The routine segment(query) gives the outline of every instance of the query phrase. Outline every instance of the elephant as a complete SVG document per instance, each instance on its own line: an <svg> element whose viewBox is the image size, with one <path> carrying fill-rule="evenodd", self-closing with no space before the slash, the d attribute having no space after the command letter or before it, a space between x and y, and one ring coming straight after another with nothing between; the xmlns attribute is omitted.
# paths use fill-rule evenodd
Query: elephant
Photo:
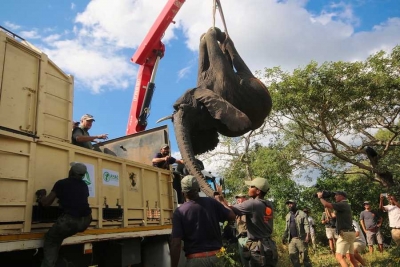
<svg viewBox="0 0 400 267"><path fill-rule="evenodd" d="M232 40L228 35L217 28L213 27L200 37L198 75L196 87L188 90L172 105L175 110L172 117L176 139L182 158L189 173L196 177L202 191L208 196L212 197L214 192L205 180L196 161L195 156L215 149L219 141L219 134L230 137L238 137L261 126L272 109L272 100L267 88L263 83L254 76L237 51Z"/></svg>

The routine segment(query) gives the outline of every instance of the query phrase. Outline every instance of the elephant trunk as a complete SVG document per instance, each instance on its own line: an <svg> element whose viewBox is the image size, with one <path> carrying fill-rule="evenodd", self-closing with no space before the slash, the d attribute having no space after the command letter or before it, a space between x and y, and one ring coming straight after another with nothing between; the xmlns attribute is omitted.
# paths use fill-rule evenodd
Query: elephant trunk
<svg viewBox="0 0 400 267"><path fill-rule="evenodd" d="M202 191L209 197L213 197L214 192L210 186L206 181L206 180L198 166L197 166L190 138L190 129L186 125L184 118L183 119L184 114L183 110L179 109L174 115L173 122L174 120L174 128L177 141L180 152L186 168L189 172L192 175L196 178Z"/></svg>

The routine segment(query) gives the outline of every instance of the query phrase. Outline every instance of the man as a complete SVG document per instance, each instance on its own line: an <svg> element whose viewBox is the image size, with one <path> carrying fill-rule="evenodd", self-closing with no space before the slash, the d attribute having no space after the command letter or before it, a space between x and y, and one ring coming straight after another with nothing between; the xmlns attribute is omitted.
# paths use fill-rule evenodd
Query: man
<svg viewBox="0 0 400 267"><path fill-rule="evenodd" d="M94 149L97 151L101 151L96 145L96 150L92 144L92 142L96 142L96 139L101 139L105 140L108 139L108 134L103 134L94 136L90 136L89 132L87 131L92 128L92 123L95 121L92 115L88 114L84 114L81 118L79 127L74 128L72 134L72 143L79 146L90 149Z"/></svg>
<svg viewBox="0 0 400 267"><path fill-rule="evenodd" d="M366 240L364 236L364 235L360 229L360 227L356 221L354 219L352 222L354 230L355 230L356 238L354 242L354 258L359 262L362 264L361 267L366 266L366 262L365 261L361 256L360 254L364 252L366 247ZM349 258L349 253L347 253L347 258Z"/></svg>
<svg viewBox="0 0 400 267"><path fill-rule="evenodd" d="M237 234L236 234L238 241L238 248L240 257L242 264L242 266L247 267L249 267L249 260L244 258L243 251L248 239L247 234L246 215L241 215L243 216L236 216L236 230ZM237 204L243 203L246 199L246 195L245 195L241 193L235 196L236 201L236 205Z"/></svg>
<svg viewBox="0 0 400 267"><path fill-rule="evenodd" d="M308 267L312 266L311 262L308 255L308 251L307 244L310 238L310 231L309 222L306 214L302 211L297 209L297 203L293 200L287 200L285 204L289 207L289 212L286 216L286 225L282 241L283 244L289 243L288 247L289 251L289 256L293 266L296 267L300 267L301 265L299 256L301 255L304 266Z"/></svg>
<svg viewBox="0 0 400 267"><path fill-rule="evenodd" d="M199 197L199 185L195 177L188 175L183 178L181 182L182 191L186 200L186 202L176 209L173 214L173 224L171 246L171 266L176 267L178 266L181 249L181 241L184 241L184 249L187 260L186 266L202 266L207 267L216 266L217 260L216 254L220 251L222 244L221 231L219 222L232 221L235 219L235 214L213 198L204 197Z"/></svg>
<svg viewBox="0 0 400 267"><path fill-rule="evenodd" d="M326 236L328 240L330 249L332 254L335 255L335 243L338 237L336 233L336 218L334 214L332 209L329 209L325 208L325 210L322 214L321 223L325 225Z"/></svg>
<svg viewBox="0 0 400 267"><path fill-rule="evenodd" d="M310 235L312 243L313 248L315 251L316 247L316 242L315 227L315 223L314 219L310 216L310 210L308 208L304 208L303 211L307 216L309 224L310 230Z"/></svg>
<svg viewBox="0 0 400 267"><path fill-rule="evenodd" d="M344 257L347 251L349 252L349 257L350 261L354 267L359 266L354 256L354 242L356 238L355 231L352 225L352 211L349 203L347 199L347 194L342 191L336 191L335 194L335 199L336 203L331 203L323 199L323 193L318 191L317 195L320 201L325 208L331 209L335 210L336 220L336 230L339 235L336 245L336 258L341 267L349 267Z"/></svg>
<svg viewBox="0 0 400 267"><path fill-rule="evenodd" d="M382 224L383 218L376 213L371 210L371 206L369 201L364 201L363 205L365 209L365 210L361 212L360 217L360 222L363 229L366 234L367 238L367 241L370 253L373 253L374 249L373 250L373 245L376 244L375 240L377 241L379 250L382 254L383 250L383 236L380 230L380 228Z"/></svg>
<svg viewBox="0 0 400 267"><path fill-rule="evenodd" d="M182 160L178 160L173 157L170 156L170 148L168 144L161 145L160 152L156 154L154 158L152 159L152 163L154 167L157 167L165 169L169 169L170 164L179 163L179 164L183 164L183 162Z"/></svg>
<svg viewBox="0 0 400 267"><path fill-rule="evenodd" d="M73 162L69 172L68 178L63 179L56 182L48 197L45 189L38 190L36 193L39 205L50 206L57 197L63 213L45 235L43 248L44 252L44 258L41 267L46 267L55 266L57 259L59 250L64 239L77 233L86 230L91 221L91 210L88 202L89 190L83 178L87 171L85 164Z"/></svg>
<svg viewBox="0 0 400 267"><path fill-rule="evenodd" d="M277 247L274 241L272 240L274 209L271 201L265 200L264 198L269 191L269 186L267 180L261 177L257 177L250 181L246 181L245 183L250 186L248 193L249 199L241 203L235 205L231 207L237 216L246 215L247 233L248 240L244 249L243 256L250 259L249 266L252 267L264 267L269 266L274 267L277 265L278 257Z"/></svg>
<svg viewBox="0 0 400 267"><path fill-rule="evenodd" d="M388 212L389 223L389 227L392 227L391 232L392 238L399 247L400 245L400 205L395 196L391 195L387 195L387 198L389 202L389 204L385 206L383 206L383 199L385 198L381 193L380 198L380 203L379 208L385 212Z"/></svg>

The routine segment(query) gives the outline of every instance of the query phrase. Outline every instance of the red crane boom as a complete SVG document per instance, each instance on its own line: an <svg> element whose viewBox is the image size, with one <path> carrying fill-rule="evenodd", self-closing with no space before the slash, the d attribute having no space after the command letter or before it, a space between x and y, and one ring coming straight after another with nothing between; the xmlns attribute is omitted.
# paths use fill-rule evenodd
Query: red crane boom
<svg viewBox="0 0 400 267"><path fill-rule="evenodd" d="M141 44L131 59L131 61L140 65L137 77L134 95L132 101L126 133L127 135L139 132L145 130L147 125L147 121L150 111L150 105L155 86L154 82L159 60L163 57L165 51L165 47L161 40L164 33L186 0L168 0L166 5L152 26L150 30Z"/></svg>

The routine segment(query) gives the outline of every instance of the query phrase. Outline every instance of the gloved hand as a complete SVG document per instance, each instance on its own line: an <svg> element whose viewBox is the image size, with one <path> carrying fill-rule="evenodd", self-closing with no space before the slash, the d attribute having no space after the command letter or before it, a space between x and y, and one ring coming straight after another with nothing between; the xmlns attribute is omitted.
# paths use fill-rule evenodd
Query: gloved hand
<svg viewBox="0 0 400 267"><path fill-rule="evenodd" d="M37 193L35 193L37 198L40 199L42 197L47 195L47 193L46 189L40 189L35 192Z"/></svg>

